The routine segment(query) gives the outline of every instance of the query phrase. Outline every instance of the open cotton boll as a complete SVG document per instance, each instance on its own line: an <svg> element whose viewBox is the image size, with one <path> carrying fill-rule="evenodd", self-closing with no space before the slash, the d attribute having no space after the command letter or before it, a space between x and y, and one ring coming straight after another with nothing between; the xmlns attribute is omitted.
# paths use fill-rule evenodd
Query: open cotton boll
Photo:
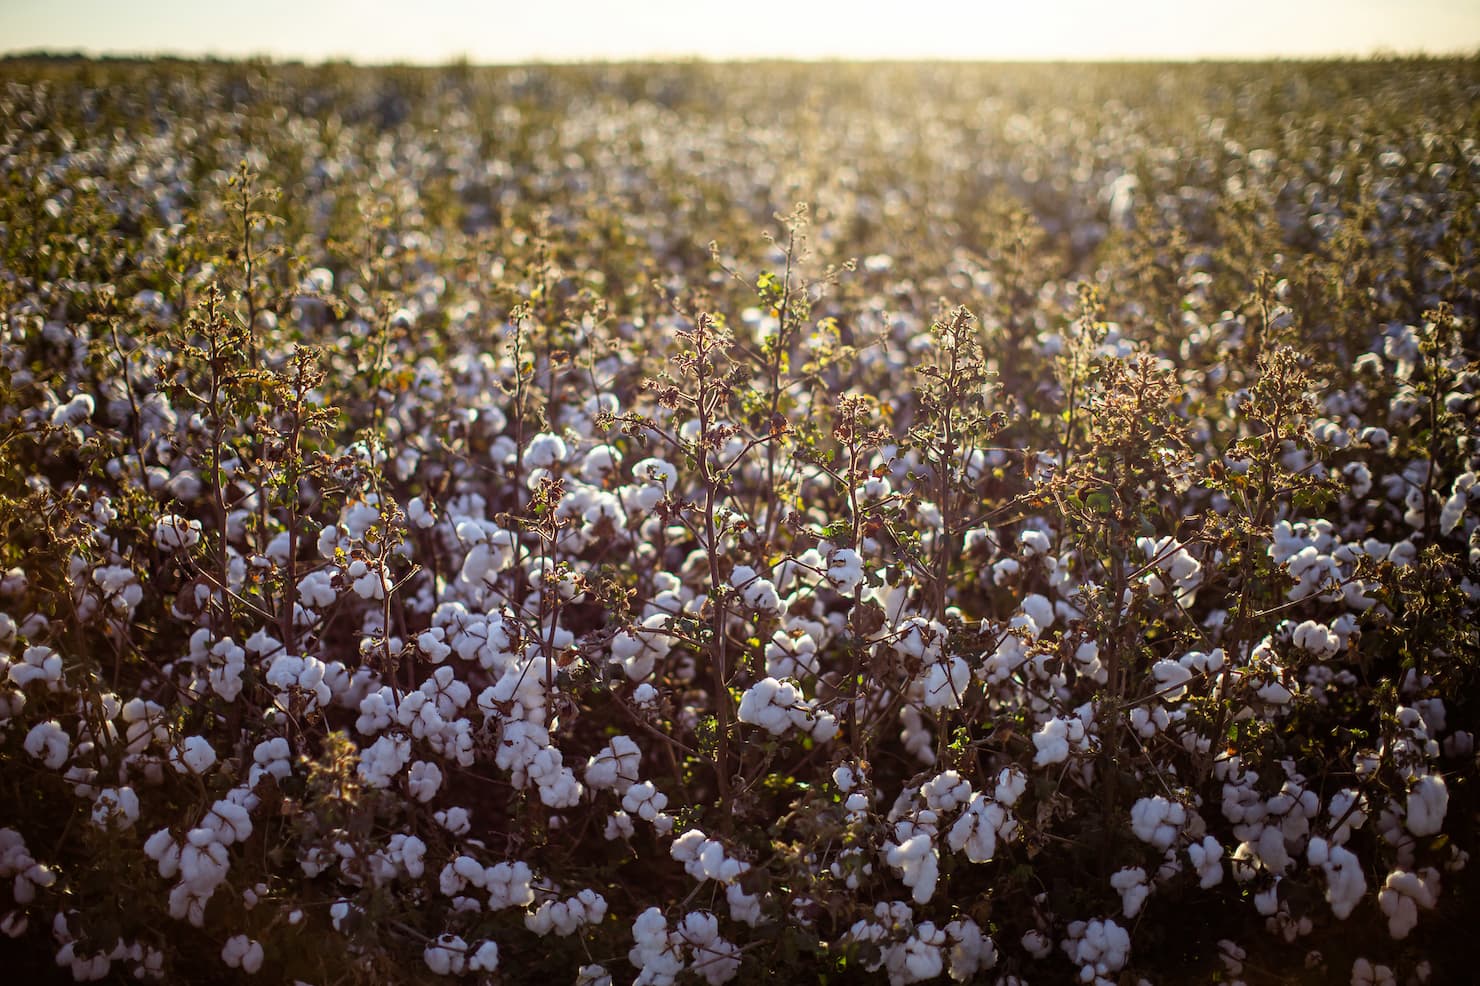
<svg viewBox="0 0 1480 986"><path fill-rule="evenodd" d="M834 782L840 791L845 794L851 791L860 781L860 775L851 764L843 764L834 769L832 776Z"/></svg>
<svg viewBox="0 0 1480 986"><path fill-rule="evenodd" d="M920 789L920 793L932 811L942 814L948 813L965 804L971 799L973 792L970 783L955 770L947 770L927 781Z"/></svg>
<svg viewBox="0 0 1480 986"><path fill-rule="evenodd" d="M686 872L700 882L707 879L730 885L751 867L746 862L727 856L723 843L707 838L701 830L691 829L675 839L670 849L671 857L684 864Z"/></svg>
<svg viewBox="0 0 1480 986"><path fill-rule="evenodd" d="M1123 916L1129 919L1134 918L1139 913L1150 893L1150 889L1147 885L1147 873L1142 867L1125 867L1113 874L1110 879L1111 887L1121 896Z"/></svg>
<svg viewBox="0 0 1480 986"><path fill-rule="evenodd" d="M1111 981L1110 977L1121 970L1128 960L1131 948L1129 933L1110 919L1097 919L1088 922L1076 921L1068 926L1069 937L1060 944L1073 964L1080 966L1080 981L1088 983L1097 980Z"/></svg>
<svg viewBox="0 0 1480 986"><path fill-rule="evenodd" d="M1024 598L1020 605L1021 612L1032 621L1031 633L1036 638L1049 628L1055 621L1055 610L1051 601L1043 595L1038 593L1031 593Z"/></svg>
<svg viewBox="0 0 1480 986"><path fill-rule="evenodd" d="M994 857L999 837L1008 840L1016 829L1017 823L1007 808L979 793L972 795L966 809L952 827L947 836L947 843L953 851L964 852L969 860L975 863L988 862Z"/></svg>
<svg viewBox="0 0 1480 986"><path fill-rule="evenodd" d="M1194 842L1187 846L1188 857L1199 878L1199 886L1204 889L1209 889L1217 885L1222 881L1224 873L1221 861L1224 854L1224 848L1212 835L1204 837L1201 842Z"/></svg>
<svg viewBox="0 0 1480 986"><path fill-rule="evenodd" d="M369 785L379 788L388 788L392 780L407 764L411 755L411 741L405 737L384 735L378 738L375 743L361 752L357 773Z"/></svg>
<svg viewBox="0 0 1480 986"><path fill-rule="evenodd" d="M337 599L338 593L333 584L334 572L329 570L319 570L308 574L299 580L297 587L299 601L305 606L311 609L321 609L330 605Z"/></svg>
<svg viewBox="0 0 1480 986"><path fill-rule="evenodd" d="M641 681L652 673L656 663L671 651L672 639L667 629L672 618L666 613L654 613L644 619L636 626L621 630L611 638L610 647L611 660L622 665L623 671L630 681Z"/></svg>
<svg viewBox="0 0 1480 986"><path fill-rule="evenodd" d="M412 764L408 773L408 791L415 800L425 803L431 800L437 793L441 786L443 777L442 772L435 763L424 761L417 761Z"/></svg>
<svg viewBox="0 0 1480 986"><path fill-rule="evenodd" d="M983 933L979 925L971 918L950 921L943 930L949 946L947 957L949 977L958 982L971 982L978 973L994 968L998 959L996 946L991 937Z"/></svg>
<svg viewBox="0 0 1480 986"><path fill-rule="evenodd" d="M1440 888L1439 873L1431 867L1418 873L1402 870L1393 870L1388 876L1378 894L1378 903L1383 914L1387 916L1389 932L1395 940L1404 940L1418 923L1418 908L1431 909L1436 906Z"/></svg>
<svg viewBox="0 0 1480 986"><path fill-rule="evenodd" d="M466 968L467 944L462 938L451 934L442 934L424 949L423 958L426 965L431 972L438 975L461 975Z"/></svg>
<svg viewBox="0 0 1480 986"><path fill-rule="evenodd" d="M590 889L584 889L575 896L562 900L546 900L534 911L525 915L524 922L527 929L542 937L552 932L564 938L575 932L583 925L599 925L607 913L607 902L601 895Z"/></svg>
<svg viewBox="0 0 1480 986"><path fill-rule="evenodd" d="M265 958L262 945L242 933L228 938L223 946L221 954L222 960L228 967L237 968L250 975L259 972Z"/></svg>
<svg viewBox="0 0 1480 986"><path fill-rule="evenodd" d="M774 735L784 732L790 723L788 706L800 698L793 687L776 679L768 677L754 683L743 695L737 713L738 719L742 722L760 726Z"/></svg>
<svg viewBox="0 0 1480 986"><path fill-rule="evenodd" d="M1435 774L1427 774L1417 780L1407 796L1405 826L1416 836L1423 837L1439 834L1448 808L1449 795L1443 778Z"/></svg>
<svg viewBox="0 0 1480 986"><path fill-rule="evenodd" d="M6 672L5 678L20 689L36 681L44 682L50 691L58 690L62 680L64 663L62 657L51 648L44 646L31 646L23 651L21 661L11 664ZM0 656L0 668L4 668L3 656Z"/></svg>
<svg viewBox="0 0 1480 986"><path fill-rule="evenodd" d="M829 561L825 576L828 582L835 591L844 596L851 596L863 579L864 571L862 558L855 550L845 548L835 550Z"/></svg>
<svg viewBox="0 0 1480 986"><path fill-rule="evenodd" d="M528 864L523 861L501 862L490 867L482 868L474 859L466 869L475 879L474 884L487 892L487 903L489 910L495 911L513 907L525 907L534 902L533 873Z"/></svg>
<svg viewBox="0 0 1480 986"><path fill-rule="evenodd" d="M182 773L188 771L195 774L203 774L216 762L216 754L208 740L200 736L185 737L178 748L171 748L169 755L170 761L176 770Z"/></svg>
<svg viewBox="0 0 1480 986"><path fill-rule="evenodd" d="M767 676L778 678L801 678L818 675L820 671L816 655L818 644L811 634L796 629L794 636L782 628L774 632L765 652Z"/></svg>
<svg viewBox="0 0 1480 986"><path fill-rule="evenodd" d="M552 469L567 459L568 451L566 443L560 436L550 433L538 433L530 439L523 456L523 462L526 467L534 469Z"/></svg>
<svg viewBox="0 0 1480 986"><path fill-rule="evenodd" d="M737 565L732 571L729 581L731 586L737 590L744 605L750 609L766 613L773 612L780 608L780 597L773 583L762 577L751 566Z"/></svg>
<svg viewBox="0 0 1480 986"><path fill-rule="evenodd" d="M464 558L459 577L465 584L482 585L496 581L497 575L513 562L516 539L512 533L491 523L464 519L455 524L455 533L462 543L470 545Z"/></svg>
<svg viewBox="0 0 1480 986"><path fill-rule="evenodd" d="M585 784L594 789L611 788L622 794L639 779L639 771L641 760L641 751L635 742L625 735L618 735L589 760L584 775Z"/></svg>
<svg viewBox="0 0 1480 986"><path fill-rule="evenodd" d="M893 644L894 649L901 655L908 659L913 659L923 663L936 662L941 656L947 633L946 627L935 621L914 615L905 620L900 626Z"/></svg>
<svg viewBox="0 0 1480 986"><path fill-rule="evenodd" d="M1186 685L1193 677L1192 671L1179 661L1163 659L1156 662L1152 667L1152 675L1155 682L1156 694L1166 702L1176 702L1186 695Z"/></svg>
<svg viewBox="0 0 1480 986"><path fill-rule="evenodd" d="M58 769L66 762L70 749L70 737L55 719L36 724L28 733L23 743L24 750L33 757L42 761L43 765L50 769Z"/></svg>
<svg viewBox="0 0 1480 986"><path fill-rule="evenodd" d="M153 536L156 546L162 551L170 552L189 549L200 542L202 526L199 521L187 519L174 514L167 514L157 520L154 529Z"/></svg>
<svg viewBox="0 0 1480 986"><path fill-rule="evenodd" d="M886 863L899 871L904 884L913 890L912 896L917 904L927 904L934 894L939 874L939 862L929 832L921 832L899 844L887 841L884 846Z"/></svg>
<svg viewBox="0 0 1480 986"><path fill-rule="evenodd" d="M1164 853L1176 839L1186 821L1186 809L1179 803L1171 802L1159 795L1138 799L1131 809L1132 830L1138 838Z"/></svg>
<svg viewBox="0 0 1480 986"><path fill-rule="evenodd" d="M1327 659L1337 654L1342 646L1340 638L1325 625L1311 620L1305 620L1296 627L1292 635L1292 643L1296 648L1306 651L1319 660Z"/></svg>
<svg viewBox="0 0 1480 986"><path fill-rule="evenodd" d="M930 709L953 709L961 707L961 698L971 680L971 669L962 658L953 656L946 662L938 662L929 666L924 676L925 706Z"/></svg>
<svg viewBox="0 0 1480 986"><path fill-rule="evenodd" d="M644 781L631 785L622 799L623 809L630 814L634 814L647 821L653 822L666 806L668 801L667 796L658 790L649 782Z"/></svg>
<svg viewBox="0 0 1480 986"><path fill-rule="evenodd" d="M1034 733L1032 738L1036 751L1033 764L1040 767L1062 762L1068 758L1071 746L1082 742L1085 737L1084 723L1076 717L1072 718L1056 717L1046 721L1040 729Z"/></svg>
<svg viewBox="0 0 1480 986"><path fill-rule="evenodd" d="M1375 964L1364 956L1355 960L1351 971L1350 986L1398 986L1398 981L1391 967L1381 963Z"/></svg>
<svg viewBox="0 0 1480 986"><path fill-rule="evenodd" d="M1041 930L1031 929L1021 936L1020 945L1027 953L1038 959L1046 958L1052 952L1052 942Z"/></svg>
<svg viewBox="0 0 1480 986"><path fill-rule="evenodd" d="M65 404L57 406L50 415L50 422L53 426L66 428L76 426L91 418L95 411L96 405L95 399L89 394L81 393L74 396Z"/></svg>
<svg viewBox="0 0 1480 986"><path fill-rule="evenodd" d="M1018 542L1024 556L1029 557L1046 554L1050 551L1052 543L1048 532L1035 528L1029 527L1020 532Z"/></svg>
<svg viewBox="0 0 1480 986"><path fill-rule="evenodd" d="M1355 854L1341 846L1328 844L1324 838L1313 837L1307 847L1307 862L1323 869L1327 882L1326 899L1331 906L1334 915L1339 919L1347 919L1365 894L1366 884L1360 861Z"/></svg>
<svg viewBox="0 0 1480 986"><path fill-rule="evenodd" d="M120 788L105 788L99 792L94 803L91 817L93 824L100 828L121 830L131 828L139 818L140 804L137 795L131 787L124 786Z"/></svg>
<svg viewBox="0 0 1480 986"><path fill-rule="evenodd" d="M497 944L492 941L485 940L476 946L468 960L467 969L472 972L491 972L497 970L499 959L499 952Z"/></svg>
<svg viewBox="0 0 1480 986"><path fill-rule="evenodd" d="M345 574L351 581L352 590L361 598L367 600L384 599L389 585L383 569L378 561L372 564L362 559L356 559L345 569Z"/></svg>

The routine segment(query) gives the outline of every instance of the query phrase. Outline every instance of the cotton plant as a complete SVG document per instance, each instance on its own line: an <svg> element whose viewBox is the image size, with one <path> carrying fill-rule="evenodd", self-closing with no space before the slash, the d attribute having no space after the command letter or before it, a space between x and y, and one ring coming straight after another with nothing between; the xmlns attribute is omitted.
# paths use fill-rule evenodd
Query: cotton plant
<svg viewBox="0 0 1480 986"><path fill-rule="evenodd" d="M1432 950L1471 853L1458 809L1475 764L1467 628L1475 623L1479 378L1468 358L1474 306L1451 270L1470 206L1458 70L1442 61L1358 81L1369 114L1296 106L1279 155L1262 146L1258 118L1219 120L1188 85L1178 104L1209 127L1157 129L1076 98L939 101L936 82L884 72L877 99L837 110L798 143L790 115L743 140L703 121L761 92L743 80L701 111L675 115L661 98L613 107L578 97L588 81L536 72L486 78L455 100L379 79L370 113L355 69L335 88L267 66L244 88L238 66L208 66L144 134L120 110L130 88L19 67L4 97L17 129L8 207L42 247L13 253L0 349L0 509L10 541L0 578L0 738L27 797L0 833L1 931L75 978L176 979L198 969L314 983L357 961L406 976L519 977L530 954L583 983L815 977L812 955L840 956L893 982L1165 979L1168 960L1143 938L1187 899L1211 922L1206 959L1238 978L1299 947L1313 968L1371 983L1421 975L1402 949ZM1006 147L986 167L1008 206L1045 181L1067 194L919 240L872 221L984 178L966 142L933 141L915 164L887 153L911 135L899 119ZM771 214L761 161L785 160L803 187L826 160L853 160L874 177L759 238L746 217ZM1042 890L994 910L995 942L965 901L1012 874L1025 845ZM1316 70L1288 65L1254 87L1299 102L1322 87ZM1101 881L1075 881L1072 847L1093 829L1112 855ZM119 930L89 888L141 877L141 891ZM1392 939L1349 945L1337 925L1370 911ZM266 90L299 94L268 128L246 127ZM1352 188L1364 189L1363 251L1346 252ZM678 202L664 184L677 168L714 194ZM932 319L923 300L965 294L981 307ZM783 107L802 77L767 81ZM1331 264L1363 291L1329 292ZM1139 251L1166 239L1151 279ZM647 68L657 92L679 76Z"/></svg>

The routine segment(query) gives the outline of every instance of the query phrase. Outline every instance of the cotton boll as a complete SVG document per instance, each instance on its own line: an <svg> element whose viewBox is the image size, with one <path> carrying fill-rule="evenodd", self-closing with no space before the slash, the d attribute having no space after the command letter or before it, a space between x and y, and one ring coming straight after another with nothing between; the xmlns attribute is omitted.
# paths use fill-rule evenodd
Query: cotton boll
<svg viewBox="0 0 1480 986"><path fill-rule="evenodd" d="M139 799L131 787L118 788L106 788L100 791L94 803L91 817L94 825L104 829L116 829L121 830L131 828L138 819L140 810Z"/></svg>
<svg viewBox="0 0 1480 986"><path fill-rule="evenodd" d="M1381 910L1387 917L1390 934L1397 940L1404 939L1418 923L1418 908L1432 909L1436 905L1439 891L1439 874L1430 867L1419 873L1402 870L1393 870L1388 876L1378 894L1378 903Z"/></svg>
<svg viewBox="0 0 1480 986"><path fill-rule="evenodd" d="M11 664L5 674L5 678L18 689L23 689L35 682L45 683L48 691L59 691L63 677L64 663L61 655L47 646L32 646L24 649L21 660ZM4 652L0 650L0 670L4 669ZM19 704L23 705L25 701L24 695L19 695ZM12 624L11 636L16 635Z"/></svg>
<svg viewBox="0 0 1480 986"><path fill-rule="evenodd" d="M970 682L971 672L969 665L960 657L952 656L948 661L935 663L929 666L924 676L925 704L926 709L954 709L960 707L961 698Z"/></svg>
<svg viewBox="0 0 1480 986"><path fill-rule="evenodd" d="M995 800L1006 806L1013 806L1027 790L1028 778L1023 772L1015 767L1005 767L999 772L994 793Z"/></svg>
<svg viewBox="0 0 1480 986"><path fill-rule="evenodd" d="M228 967L237 968L250 975L259 972L265 958L262 945L243 934L238 934L227 939L221 953L222 960Z"/></svg>
<svg viewBox="0 0 1480 986"><path fill-rule="evenodd" d="M818 676L820 669L817 660L817 642L812 635L799 629L788 632L782 628L774 632L765 652L767 676L778 678L794 678L799 679Z"/></svg>
<svg viewBox="0 0 1480 986"><path fill-rule="evenodd" d="M456 935L442 934L424 949L423 958L426 965L431 972L438 975L460 975L466 968L467 943Z"/></svg>
<svg viewBox="0 0 1480 986"><path fill-rule="evenodd" d="M1363 957L1354 961L1350 981L1350 986L1397 986L1397 980L1391 968L1383 964L1375 964Z"/></svg>
<svg viewBox="0 0 1480 986"><path fill-rule="evenodd" d="M423 761L417 761L412 764L408 773L408 790L412 797L419 802L426 803L433 798L441 787L443 776L439 767L434 763Z"/></svg>
<svg viewBox="0 0 1480 986"><path fill-rule="evenodd" d="M1083 722L1077 718L1057 717L1046 721L1040 729L1034 733L1032 738L1036 749L1034 765L1040 767L1062 762L1067 759L1072 745L1081 743L1085 736Z"/></svg>
<svg viewBox="0 0 1480 986"><path fill-rule="evenodd" d="M1039 930L1031 929L1022 936L1020 942L1022 948L1036 959L1046 958L1052 950L1052 941Z"/></svg>
<svg viewBox="0 0 1480 986"><path fill-rule="evenodd" d="M1360 861L1355 854L1341 846L1328 844L1325 839L1312 838L1307 848L1307 860L1313 866L1318 866L1323 870L1327 880L1326 898L1335 916L1339 919L1346 919L1356 907L1366 890L1366 884Z"/></svg>
<svg viewBox="0 0 1480 986"><path fill-rule="evenodd" d="M350 579L353 591L364 600L384 599L389 585L383 569L378 562L372 565L361 559L355 559L348 567L345 572L346 577Z"/></svg>
<svg viewBox="0 0 1480 986"><path fill-rule="evenodd" d="M825 577L835 591L844 596L851 596L862 581L864 576L863 562L859 553L851 549L838 549L831 555Z"/></svg>
<svg viewBox="0 0 1480 986"><path fill-rule="evenodd" d="M1047 597L1037 593L1033 593L1026 596L1020 604L1021 611L1032 621L1032 635L1036 638L1056 621L1054 607Z"/></svg>
<svg viewBox="0 0 1480 986"><path fill-rule="evenodd" d="M645 618L636 626L620 631L611 638L610 647L611 660L622 665L623 671L631 681L640 681L652 673L657 661L667 656L671 648L672 640L667 630L672 618L664 613L656 613Z"/></svg>
<svg viewBox="0 0 1480 986"><path fill-rule="evenodd" d="M1060 943L1071 962L1080 967L1080 980L1088 983L1098 978L1106 979L1123 968L1130 955L1130 940L1128 932L1113 921L1096 919L1088 922L1074 921L1068 926L1069 938Z"/></svg>
<svg viewBox="0 0 1480 986"><path fill-rule="evenodd" d="M170 552L189 549L200 542L202 526L199 521L187 519L174 514L167 514L156 521L153 536L155 544L161 551Z"/></svg>
<svg viewBox="0 0 1480 986"><path fill-rule="evenodd" d="M527 929L542 937L553 931L561 937L569 936L585 924L598 924L605 916L607 907L605 899L588 888L576 896L563 900L546 900L535 911L525 915L524 922Z"/></svg>
<svg viewBox="0 0 1480 986"><path fill-rule="evenodd" d="M433 505L428 503L423 497L418 496L413 498L406 504L406 515L409 522L419 529L428 529L434 526L437 520Z"/></svg>
<svg viewBox="0 0 1480 986"><path fill-rule="evenodd" d="M1212 836L1205 836L1201 842L1194 842L1187 847L1189 860L1199 877L1199 884L1204 890L1218 885L1223 879L1223 869L1221 861L1224 852L1223 846Z"/></svg>
<svg viewBox="0 0 1480 986"><path fill-rule="evenodd" d="M851 791L859 781L858 777L852 765L844 764L835 768L832 774L833 781L840 791L845 794Z"/></svg>
<svg viewBox="0 0 1480 986"><path fill-rule="evenodd" d="M1152 797L1139 799L1133 806L1131 812L1131 822L1134 835L1163 853L1176 840L1186 819L1186 810L1181 804L1170 802L1158 794Z"/></svg>
<svg viewBox="0 0 1480 986"><path fill-rule="evenodd" d="M1433 773L1419 778L1409 792L1406 803L1407 809L1405 823L1410 832L1419 837L1435 835L1440 832L1447 810L1449 798L1447 788L1442 777Z"/></svg>
<svg viewBox="0 0 1480 986"><path fill-rule="evenodd" d="M1307 619L1296 627L1292 636L1292 642L1295 647L1308 652L1318 660L1323 660L1331 657L1338 653L1342 642L1326 625Z"/></svg>
<svg viewBox="0 0 1480 986"><path fill-rule="evenodd" d="M1176 702L1186 695L1186 685L1192 678L1192 671L1179 661L1167 660L1159 660L1153 665L1152 670L1157 695L1168 702Z"/></svg>
<svg viewBox="0 0 1480 986"><path fill-rule="evenodd" d="M778 735L786 730L790 724L788 712L788 699L795 700L796 696L795 690L777 679L766 677L755 683L743 695L736 714L739 721L760 726L774 735Z"/></svg>
<svg viewBox="0 0 1480 986"><path fill-rule="evenodd" d="M937 813L944 814L952 811L969 801L973 793L970 783L955 770L947 770L926 782L920 789L920 793L925 799L928 806Z"/></svg>
<svg viewBox="0 0 1480 986"><path fill-rule="evenodd" d="M588 964L580 967L575 986L612 986L613 981L605 967L599 964Z"/></svg>
<svg viewBox="0 0 1480 986"><path fill-rule="evenodd" d="M1051 541L1048 533L1042 530L1034 528L1026 528L1020 533L1018 541L1024 557L1047 554L1051 548Z"/></svg>
<svg viewBox="0 0 1480 986"><path fill-rule="evenodd" d="M527 468L538 469L551 469L565 461L568 455L568 450L565 442L560 436L549 433L541 433L531 437L523 457L523 463Z"/></svg>
<svg viewBox="0 0 1480 986"><path fill-rule="evenodd" d="M777 611L780 605L780 598L773 583L759 576L753 568L745 565L737 565L733 570L729 580L732 587L737 590L744 605L750 609L766 613Z"/></svg>
<svg viewBox="0 0 1480 986"><path fill-rule="evenodd" d="M885 844L885 858L887 863L900 872L902 881L913 890L913 898L918 905L928 903L934 893L939 872L938 859L929 833L920 833L899 844L889 842Z"/></svg>
<svg viewBox="0 0 1480 986"><path fill-rule="evenodd" d="M979 925L970 918L950 922L943 930L949 945L948 956L948 970L950 978L958 982L974 981L976 975L995 966L998 958L995 944L991 938L983 933Z"/></svg>
<svg viewBox="0 0 1480 986"><path fill-rule="evenodd" d="M483 941L473 949L467 965L468 970L472 972L491 972L497 970L499 958L499 952L497 944L491 941Z"/></svg>
<svg viewBox="0 0 1480 986"><path fill-rule="evenodd" d="M639 779L641 751L635 742L625 735L618 735L588 761L584 777L586 785L594 789L611 788L622 794Z"/></svg>
<svg viewBox="0 0 1480 986"><path fill-rule="evenodd" d="M1123 916L1129 919L1134 918L1141 910L1151 890L1147 885L1147 873L1142 867L1125 867L1113 874L1110 879L1111 887L1121 896Z"/></svg>
<svg viewBox="0 0 1480 986"><path fill-rule="evenodd" d="M50 421L53 426L65 428L75 427L93 417L96 407L95 399L90 394L80 393L71 398L68 402L55 408L51 413Z"/></svg>
<svg viewBox="0 0 1480 986"><path fill-rule="evenodd" d="M319 570L304 576L297 584L298 599L303 605L311 609L321 609L330 605L337 599L338 593L333 584L333 572L326 570Z"/></svg>
<svg viewBox="0 0 1480 986"><path fill-rule="evenodd" d="M624 810L652 823L667 804L668 798L650 783L645 781L632 785L623 797L622 805Z"/></svg>
<svg viewBox="0 0 1480 986"><path fill-rule="evenodd" d="M178 748L172 748L169 755L171 764L179 772L189 772L199 775L203 774L216 762L216 753L207 740L200 736L191 736L184 739Z"/></svg>
<svg viewBox="0 0 1480 986"><path fill-rule="evenodd" d="M28 733L23 744L25 751L33 757L42 761L43 765L50 769L58 769L66 762L70 749L70 737L56 720L50 720L36 725Z"/></svg>
<svg viewBox="0 0 1480 986"><path fill-rule="evenodd" d="M887 951L885 964L890 976L891 983L913 983L937 978L944 970L944 956L942 947L945 943L945 935L930 922L920 922L905 940Z"/></svg>
<svg viewBox="0 0 1480 986"><path fill-rule="evenodd" d="M406 766L411 754L410 739L398 736L381 736L375 743L361 753L357 771L362 780L374 787L388 788L393 777Z"/></svg>

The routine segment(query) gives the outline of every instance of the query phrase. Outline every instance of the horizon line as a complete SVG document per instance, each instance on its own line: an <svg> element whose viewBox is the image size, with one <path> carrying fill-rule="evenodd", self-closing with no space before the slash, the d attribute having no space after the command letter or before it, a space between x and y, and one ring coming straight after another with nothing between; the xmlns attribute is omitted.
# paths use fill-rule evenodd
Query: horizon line
<svg viewBox="0 0 1480 986"><path fill-rule="evenodd" d="M777 56L739 54L718 57L701 53L655 53L577 57L531 57L521 60L475 60L468 54L453 54L444 59L361 60L349 55L329 55L313 58L264 52L227 54L165 50L148 52L32 47L0 50L0 62L39 61L145 62L173 61L209 64L264 64L288 67L421 68L510 68L688 64L736 65L743 64L871 64L1050 65L1171 64L1447 61L1480 59L1480 47L1444 51L1383 49L1379 48L1364 52L1336 51L1321 53L1269 53L1109 54L1090 57L1059 55L1023 55L1010 58L920 54L891 56L830 54Z"/></svg>

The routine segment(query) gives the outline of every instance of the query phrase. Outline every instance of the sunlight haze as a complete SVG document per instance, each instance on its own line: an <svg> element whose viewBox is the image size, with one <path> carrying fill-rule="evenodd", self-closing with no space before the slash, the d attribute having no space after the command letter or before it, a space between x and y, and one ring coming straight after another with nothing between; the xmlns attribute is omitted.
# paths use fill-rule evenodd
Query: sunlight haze
<svg viewBox="0 0 1480 986"><path fill-rule="evenodd" d="M445 0L414 2L267 0L238 6L181 0L155 2L0 0L0 50L235 57L266 56L281 60L440 63L462 58L481 63L701 57L711 59L802 58L930 58L998 60L1169 59L1345 56L1379 53L1474 53L1480 46L1480 4L1470 0L1417 0L1408 4L1367 0L1248 0L1239 4L1150 0L1047 0L1037 3L958 0L752 2L561 0L510 3Z"/></svg>

